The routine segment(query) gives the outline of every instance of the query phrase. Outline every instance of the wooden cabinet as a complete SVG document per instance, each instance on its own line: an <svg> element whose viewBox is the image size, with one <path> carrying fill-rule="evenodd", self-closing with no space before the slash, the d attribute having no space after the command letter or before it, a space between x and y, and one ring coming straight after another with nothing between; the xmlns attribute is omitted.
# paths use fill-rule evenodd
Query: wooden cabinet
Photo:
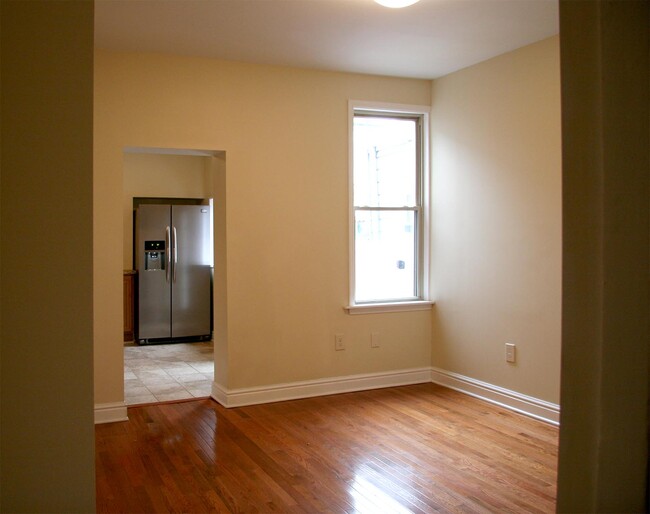
<svg viewBox="0 0 650 514"><path fill-rule="evenodd" d="M131 270L125 270L123 276L123 306L124 312L123 316L124 320L124 340L125 342L134 340L135 308L135 288L136 272Z"/></svg>

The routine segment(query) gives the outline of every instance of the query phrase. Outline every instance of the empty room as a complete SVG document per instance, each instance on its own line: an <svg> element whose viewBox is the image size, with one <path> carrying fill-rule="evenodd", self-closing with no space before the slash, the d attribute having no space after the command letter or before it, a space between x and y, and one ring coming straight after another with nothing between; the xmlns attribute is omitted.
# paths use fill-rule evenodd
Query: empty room
<svg viewBox="0 0 650 514"><path fill-rule="evenodd" d="M647 97L647 4L643 2L420 0L396 7L386 0L97 0L93 1L2 3L3 45L23 49L31 65L3 52L3 107L8 129L20 128L3 149L2 511L107 512L468 512L640 511L645 507L647 447L648 212ZM201 291L209 310L197 334L146 335L144 285L153 277L171 285L172 318L180 318L198 292L178 293L189 254L181 244L184 227L173 225L140 241L136 211L151 202L209 215L201 264L206 274ZM148 352L187 395L133 371L135 351ZM199 364L169 364L183 344L201 350ZM45 243L61 276L49 278L36 257ZM35 343L26 350L13 342L28 330ZM129 397L128 385L154 392ZM30 280L22 268L36 270L43 280ZM30 302L41 317L20 308ZM189 387L195 374L207 382ZM46 239L31 238L30 225ZM16 151L38 144L39 152ZM129 322L133 340L124 345ZM170 181L167 165L178 164ZM71 234L66 245L56 235ZM28 205L17 202L28 191Z"/></svg>

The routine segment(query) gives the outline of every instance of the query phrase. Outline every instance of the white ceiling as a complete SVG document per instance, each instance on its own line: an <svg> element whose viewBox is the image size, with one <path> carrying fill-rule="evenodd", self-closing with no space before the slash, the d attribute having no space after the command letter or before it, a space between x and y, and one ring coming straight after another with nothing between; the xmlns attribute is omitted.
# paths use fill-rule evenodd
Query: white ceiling
<svg viewBox="0 0 650 514"><path fill-rule="evenodd" d="M95 0L95 46L99 48L130 51L160 52L211 57L221 59L309 68L429 79L438 77L558 33L558 0L423 0L412 6L399 10L382 7L371 0Z"/></svg>

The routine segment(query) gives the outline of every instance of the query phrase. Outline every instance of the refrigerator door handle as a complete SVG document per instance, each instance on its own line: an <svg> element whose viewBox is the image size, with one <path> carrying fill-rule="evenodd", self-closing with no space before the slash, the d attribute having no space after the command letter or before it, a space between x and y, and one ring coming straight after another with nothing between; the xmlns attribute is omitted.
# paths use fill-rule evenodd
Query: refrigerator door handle
<svg viewBox="0 0 650 514"><path fill-rule="evenodd" d="M170 228L168 225L166 228L165 242L165 246L167 258L166 257L167 263L165 271L166 281L168 284L170 280L171 251L170 253Z"/></svg>
<svg viewBox="0 0 650 514"><path fill-rule="evenodd" d="M172 279L175 284L176 281L176 270L178 259L177 235L176 227L174 225L173 230L173 277Z"/></svg>

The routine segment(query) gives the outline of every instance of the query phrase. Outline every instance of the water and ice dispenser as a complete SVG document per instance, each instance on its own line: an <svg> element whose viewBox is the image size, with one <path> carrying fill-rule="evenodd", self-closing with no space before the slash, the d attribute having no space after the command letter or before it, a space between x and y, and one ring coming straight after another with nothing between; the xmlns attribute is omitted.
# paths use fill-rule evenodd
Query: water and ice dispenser
<svg viewBox="0 0 650 514"><path fill-rule="evenodd" d="M145 271L165 270L165 257L166 249L164 240L144 240L144 265Z"/></svg>

